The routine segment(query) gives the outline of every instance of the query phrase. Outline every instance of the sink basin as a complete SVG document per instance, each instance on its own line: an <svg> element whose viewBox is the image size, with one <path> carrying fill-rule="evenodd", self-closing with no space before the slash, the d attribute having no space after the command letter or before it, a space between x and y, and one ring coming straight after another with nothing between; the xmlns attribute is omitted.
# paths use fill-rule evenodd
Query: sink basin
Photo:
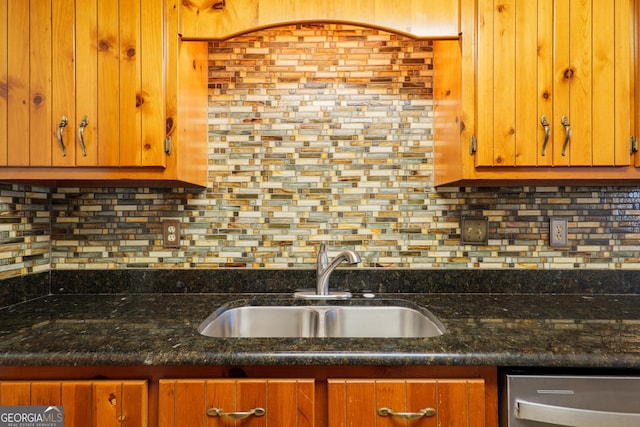
<svg viewBox="0 0 640 427"><path fill-rule="evenodd" d="M201 323L198 330L203 335L211 337L294 337L301 338L310 337L353 338L358 337L383 338L409 338L432 337L442 335L445 329L438 319L425 309L418 307L410 307L403 305L389 305L379 300L374 303L342 305L247 305L222 307Z"/></svg>
<svg viewBox="0 0 640 427"><path fill-rule="evenodd" d="M401 306L345 306L328 309L325 314L325 329L327 337L401 337L405 338L414 337L435 337L443 334L444 328L442 324L428 312L424 313L415 309Z"/></svg>
<svg viewBox="0 0 640 427"><path fill-rule="evenodd" d="M220 310L212 315L200 325L199 332L203 335L213 337L312 337L316 335L319 313L311 308L299 306L243 306Z"/></svg>

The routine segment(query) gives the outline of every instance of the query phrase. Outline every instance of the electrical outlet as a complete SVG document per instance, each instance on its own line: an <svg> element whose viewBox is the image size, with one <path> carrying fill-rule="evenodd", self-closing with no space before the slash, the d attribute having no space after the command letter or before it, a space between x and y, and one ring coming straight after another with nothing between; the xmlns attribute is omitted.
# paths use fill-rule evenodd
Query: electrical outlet
<svg viewBox="0 0 640 427"><path fill-rule="evenodd" d="M180 226L178 220L163 220L162 224L163 242L164 247L171 248L179 247L180 243Z"/></svg>
<svg viewBox="0 0 640 427"><path fill-rule="evenodd" d="M550 220L549 243L551 247L564 247L568 246L568 222L566 218L551 218Z"/></svg>
<svg viewBox="0 0 640 427"><path fill-rule="evenodd" d="M463 217L461 221L461 241L465 244L487 244L488 240L488 222L487 218L482 218L472 217L467 218Z"/></svg>

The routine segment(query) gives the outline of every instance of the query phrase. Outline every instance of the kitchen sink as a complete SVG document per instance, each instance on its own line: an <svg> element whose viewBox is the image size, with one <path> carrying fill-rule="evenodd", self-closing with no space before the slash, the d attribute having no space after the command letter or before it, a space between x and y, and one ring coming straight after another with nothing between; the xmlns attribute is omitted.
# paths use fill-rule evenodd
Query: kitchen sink
<svg viewBox="0 0 640 427"><path fill-rule="evenodd" d="M373 304L327 305L257 305L223 306L202 322L198 329L201 334L210 337L283 337L310 338L314 337L349 338L361 337L376 338L415 338L434 337L444 334L445 328L434 315L424 308L393 304L388 304L381 300Z"/></svg>
<svg viewBox="0 0 640 427"><path fill-rule="evenodd" d="M443 334L445 328L431 313L401 306L345 306L326 309L324 320L326 337L400 337L404 338L415 337L435 337Z"/></svg>
<svg viewBox="0 0 640 427"><path fill-rule="evenodd" d="M213 337L312 337L316 335L319 313L311 308L300 306L243 306L226 309L222 309L207 318L199 327L199 332L203 335Z"/></svg>

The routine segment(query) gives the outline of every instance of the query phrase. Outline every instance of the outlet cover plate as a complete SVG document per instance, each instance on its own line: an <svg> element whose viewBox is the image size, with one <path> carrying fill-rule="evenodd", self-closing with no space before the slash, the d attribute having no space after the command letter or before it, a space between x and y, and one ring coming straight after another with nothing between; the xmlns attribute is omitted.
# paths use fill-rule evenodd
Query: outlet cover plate
<svg viewBox="0 0 640 427"><path fill-rule="evenodd" d="M568 247L568 220L565 218L550 218L549 243L551 247Z"/></svg>
<svg viewBox="0 0 640 427"><path fill-rule="evenodd" d="M176 248L180 246L180 225L178 220L163 220L162 224L163 240L163 246L167 248Z"/></svg>
<svg viewBox="0 0 640 427"><path fill-rule="evenodd" d="M488 219L485 217L463 217L461 220L461 240L463 244L487 244L488 240Z"/></svg>

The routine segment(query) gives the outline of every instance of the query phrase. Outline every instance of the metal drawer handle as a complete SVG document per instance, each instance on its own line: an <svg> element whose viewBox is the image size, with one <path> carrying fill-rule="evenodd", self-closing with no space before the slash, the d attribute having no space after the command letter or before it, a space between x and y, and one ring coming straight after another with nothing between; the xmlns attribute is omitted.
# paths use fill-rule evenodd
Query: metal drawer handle
<svg viewBox="0 0 640 427"><path fill-rule="evenodd" d="M211 408L207 410L207 415L213 417L217 416L230 418L235 420L239 419L243 419L252 416L258 417L262 416L267 412L262 408L258 407L248 410L250 411L236 412L225 412L219 408Z"/></svg>
<svg viewBox="0 0 640 427"><path fill-rule="evenodd" d="M426 408L422 409L418 412L396 412L389 408L385 407L378 409L378 415L383 416L390 416L399 418L407 420L412 420L424 417L431 417L436 415L436 410L433 408Z"/></svg>
<svg viewBox="0 0 640 427"><path fill-rule="evenodd" d="M535 421L548 424L561 426L584 427L599 427L603 426L612 427L626 427L634 425L640 425L640 413L627 413L602 411L581 409L549 405L524 401L516 400L515 405L515 415L518 419Z"/></svg>
<svg viewBox="0 0 640 427"><path fill-rule="evenodd" d="M61 121L58 125L56 134L62 152L62 156L65 157L66 155L66 148L64 142L63 134L64 130L68 123L68 119L66 116L62 116Z"/></svg>
<svg viewBox="0 0 640 427"><path fill-rule="evenodd" d="M562 156L566 156L566 149L569 143L571 136L571 126L569 122L569 120L566 115L563 115L561 119L561 123L565 128L565 138L562 150Z"/></svg>
<svg viewBox="0 0 640 427"><path fill-rule="evenodd" d="M84 137L84 133L85 129L88 124L88 118L85 114L83 117L78 129L78 139L79 139L82 151L82 155L86 157L87 155L86 147Z"/></svg>
<svg viewBox="0 0 640 427"><path fill-rule="evenodd" d="M541 117L541 125L543 126L544 130L544 140L541 155L544 156L546 155L546 149L548 142L550 138L550 125L546 116L544 113Z"/></svg>

